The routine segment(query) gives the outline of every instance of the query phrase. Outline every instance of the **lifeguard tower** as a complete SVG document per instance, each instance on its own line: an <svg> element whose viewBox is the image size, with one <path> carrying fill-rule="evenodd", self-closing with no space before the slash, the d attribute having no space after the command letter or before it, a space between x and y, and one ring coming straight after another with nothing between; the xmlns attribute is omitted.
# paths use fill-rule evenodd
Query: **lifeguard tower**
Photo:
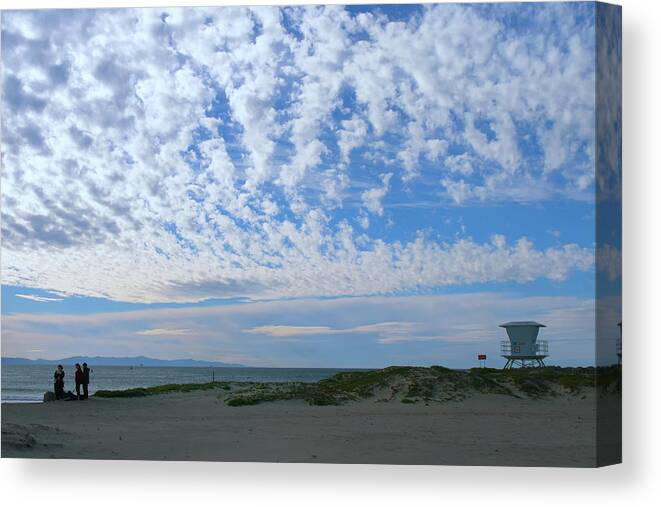
<svg viewBox="0 0 661 507"><path fill-rule="evenodd" d="M543 340L539 341L537 340L539 329L547 326L533 321L514 321L503 324L499 326L505 328L510 339L506 341L501 341L501 354L507 361L503 369L510 369L516 366L524 367L545 366L544 360L548 355L548 342Z"/></svg>

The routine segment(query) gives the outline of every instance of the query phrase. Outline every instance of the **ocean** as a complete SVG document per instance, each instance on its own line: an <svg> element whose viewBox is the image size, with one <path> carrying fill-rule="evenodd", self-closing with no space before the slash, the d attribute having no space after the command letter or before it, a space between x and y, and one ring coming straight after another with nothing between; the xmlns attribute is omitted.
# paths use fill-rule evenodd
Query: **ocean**
<svg viewBox="0 0 661 507"><path fill-rule="evenodd" d="M343 371L358 371L353 369L299 368L255 368L239 367L217 368L183 367L92 366L89 389L90 395L99 390L118 390L136 387L148 387L172 383L197 383L210 382L214 377L216 381L296 382L315 382ZM1 403L43 402L44 391L53 391L53 374L56 366L46 365L4 365L1 370ZM74 366L65 366L65 390L75 392L74 373Z"/></svg>

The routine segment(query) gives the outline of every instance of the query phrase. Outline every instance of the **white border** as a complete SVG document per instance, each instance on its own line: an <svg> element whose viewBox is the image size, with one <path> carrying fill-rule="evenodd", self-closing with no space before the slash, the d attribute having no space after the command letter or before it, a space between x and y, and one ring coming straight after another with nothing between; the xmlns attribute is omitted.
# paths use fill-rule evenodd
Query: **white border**
<svg viewBox="0 0 661 507"><path fill-rule="evenodd" d="M467 467L377 466L208 463L129 462L49 460L1 460L0 465L0 501L9 506L42 505L99 507L145 505L198 507L227 505L310 506L397 505L402 507L417 505L488 505L492 507L530 504L555 507L581 505L619 506L652 505L661 497L661 469L659 461L661 418L658 363L661 359L656 322L661 307L658 295L659 280L661 197L661 144L659 122L661 81L658 62L661 51L661 3L642 0L623 0L624 18L624 306L626 356L624 394L625 464L598 470ZM296 1L242 2L161 0L113 1L0 1L0 8L69 7L321 3ZM376 3L367 1L326 3Z"/></svg>

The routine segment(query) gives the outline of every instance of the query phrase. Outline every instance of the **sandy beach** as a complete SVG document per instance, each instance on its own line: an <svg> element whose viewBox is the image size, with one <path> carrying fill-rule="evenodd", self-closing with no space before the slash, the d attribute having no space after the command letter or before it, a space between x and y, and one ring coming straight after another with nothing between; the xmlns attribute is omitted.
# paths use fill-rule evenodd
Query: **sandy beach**
<svg viewBox="0 0 661 507"><path fill-rule="evenodd" d="M41 458L181 460L412 464L555 466L595 467L596 406L594 393L539 400L513 398L494 394L480 395L459 402L411 404L365 400L334 406L311 406L300 400L283 401L240 407L226 406L220 389L122 399L90 399L84 402L2 405L2 457Z"/></svg>

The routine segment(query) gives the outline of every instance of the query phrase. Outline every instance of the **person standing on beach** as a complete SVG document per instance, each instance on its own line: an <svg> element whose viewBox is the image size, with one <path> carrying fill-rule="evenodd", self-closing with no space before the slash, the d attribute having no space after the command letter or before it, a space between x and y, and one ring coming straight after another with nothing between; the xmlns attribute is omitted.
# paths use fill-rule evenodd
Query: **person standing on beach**
<svg viewBox="0 0 661 507"><path fill-rule="evenodd" d="M82 379L83 395L83 399L88 399L88 388L91 369L88 366L86 362L84 362L83 365L82 371L83 375Z"/></svg>
<svg viewBox="0 0 661 507"><path fill-rule="evenodd" d="M65 373L62 365L58 365L56 370L54 374L54 388L55 396L56 400L63 399L64 395L64 379Z"/></svg>
<svg viewBox="0 0 661 507"><path fill-rule="evenodd" d="M82 373L81 367L79 363L75 363L75 379L76 391L77 399L80 400L81 398L80 389L83 382L83 371Z"/></svg>

